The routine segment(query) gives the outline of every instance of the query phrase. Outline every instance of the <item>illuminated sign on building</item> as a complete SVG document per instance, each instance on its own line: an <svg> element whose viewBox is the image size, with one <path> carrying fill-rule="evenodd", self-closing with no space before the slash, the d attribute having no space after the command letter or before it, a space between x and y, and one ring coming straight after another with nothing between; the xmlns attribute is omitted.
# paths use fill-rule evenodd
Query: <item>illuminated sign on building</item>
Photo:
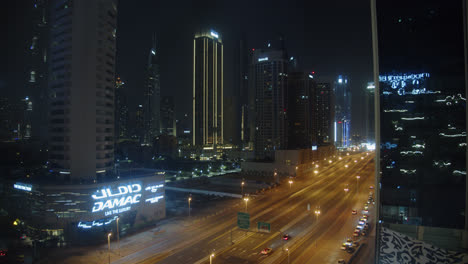
<svg viewBox="0 0 468 264"><path fill-rule="evenodd" d="M106 216L120 213L131 210L131 206L140 203L144 198L146 202L155 203L164 198L163 191L164 184L152 184L143 188L140 183L133 183L131 184L121 185L115 188L104 188L97 190L95 194L92 195L94 202L92 209L92 213L104 211ZM141 197L143 196L155 196L153 197Z"/></svg>
<svg viewBox="0 0 468 264"><path fill-rule="evenodd" d="M268 57L264 57L262 58L258 58L258 62L267 61L268 61Z"/></svg>
<svg viewBox="0 0 468 264"><path fill-rule="evenodd" d="M13 185L13 186L16 190L17 189L25 191L31 191L32 189L32 185L22 183L18 182Z"/></svg>
<svg viewBox="0 0 468 264"><path fill-rule="evenodd" d="M379 75L379 81L388 84L390 88L397 91L397 94L401 96L411 94L409 95L431 94L435 94L442 93L439 91L434 91L428 90L424 87L420 88L423 84L426 79L430 77L430 73L419 73L417 74L412 74L390 75ZM384 90L383 94L393 94L390 92L385 92Z"/></svg>

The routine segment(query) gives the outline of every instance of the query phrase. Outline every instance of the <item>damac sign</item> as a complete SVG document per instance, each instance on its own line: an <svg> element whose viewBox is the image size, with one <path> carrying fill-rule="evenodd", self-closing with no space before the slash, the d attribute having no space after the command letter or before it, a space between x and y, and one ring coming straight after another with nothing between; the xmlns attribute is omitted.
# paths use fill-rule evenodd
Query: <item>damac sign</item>
<svg viewBox="0 0 468 264"><path fill-rule="evenodd" d="M104 210L122 207L127 205L136 204L140 202L142 188L140 184L131 184L117 187L117 189L107 188L101 189L97 194L93 194L92 197L95 201L94 206L93 204L92 212L98 212Z"/></svg>

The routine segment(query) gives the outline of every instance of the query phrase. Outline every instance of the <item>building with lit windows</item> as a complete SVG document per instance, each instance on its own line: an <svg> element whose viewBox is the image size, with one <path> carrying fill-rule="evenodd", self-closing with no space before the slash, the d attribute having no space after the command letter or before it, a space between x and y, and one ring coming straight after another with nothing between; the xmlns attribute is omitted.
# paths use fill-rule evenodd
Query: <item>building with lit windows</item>
<svg viewBox="0 0 468 264"><path fill-rule="evenodd" d="M117 13L116 0L87 0L79 1L57 0L52 2L50 7L51 19L51 42L49 58L49 88L51 92L49 129L50 133L49 161L54 174L64 180L93 182L113 172L114 164L114 94L115 78L114 74Z"/></svg>
<svg viewBox="0 0 468 264"><path fill-rule="evenodd" d="M129 110L124 90L125 88L125 83L118 76L115 85L115 136L117 141L128 138L129 136Z"/></svg>
<svg viewBox="0 0 468 264"><path fill-rule="evenodd" d="M334 97L335 107L334 130L334 143L336 147L341 148L347 148L350 144L351 135L350 131L351 127L351 93L350 88L348 83L349 81L346 76L339 75L334 83Z"/></svg>
<svg viewBox="0 0 468 264"><path fill-rule="evenodd" d="M175 108L174 101L172 96L164 96L161 100L161 111L160 109L161 117L161 134L164 134L173 136L177 136L177 132L175 114Z"/></svg>
<svg viewBox="0 0 468 264"><path fill-rule="evenodd" d="M250 84L254 85L251 89L255 89L255 127L254 150L256 159L274 159L274 150L287 149L288 130L287 113L287 87L288 65L289 60L285 49L281 48L272 48L270 42L267 48L255 50L252 56L250 71Z"/></svg>
<svg viewBox="0 0 468 264"><path fill-rule="evenodd" d="M160 84L159 61L159 52L156 46L156 38L157 37L153 36L153 40L152 47L149 53L148 58L148 62L146 72L146 78L143 109L144 113L144 144L152 144L156 136L160 135L160 124L161 120L160 109L160 103L161 99L160 92Z"/></svg>
<svg viewBox="0 0 468 264"><path fill-rule="evenodd" d="M373 45L378 63L375 67L375 92L379 94L379 99L376 103L380 110L376 135L378 149L376 161L380 161L377 172L377 213L380 224L377 235L377 243L386 243L392 240L393 230L441 248L466 251L468 247L467 233L468 227L466 185L466 145L467 141L466 130L466 37L466 6L460 1L395 1L390 2L377 0L374 16L374 26L378 33L377 43ZM399 253L384 251L387 245L380 248L378 263L395 263L401 260L392 259ZM422 263L410 252L405 262ZM442 264L442 259L433 261ZM398 248L406 248L399 243Z"/></svg>
<svg viewBox="0 0 468 264"><path fill-rule="evenodd" d="M317 83L316 87L315 96L315 119L317 138L317 145L328 145L332 143L332 125L333 115L332 98L333 92L332 92L330 83Z"/></svg>
<svg viewBox="0 0 468 264"><path fill-rule="evenodd" d="M223 120L223 45L221 37L219 33L213 30L209 30L196 33L193 40L193 118L192 145L216 150L218 145L222 145L224 139Z"/></svg>
<svg viewBox="0 0 468 264"><path fill-rule="evenodd" d="M375 142L375 115L374 104L375 86L373 82L368 82L366 87L365 94L365 113L367 113L367 117L365 120L365 131L366 139L368 143L372 143Z"/></svg>

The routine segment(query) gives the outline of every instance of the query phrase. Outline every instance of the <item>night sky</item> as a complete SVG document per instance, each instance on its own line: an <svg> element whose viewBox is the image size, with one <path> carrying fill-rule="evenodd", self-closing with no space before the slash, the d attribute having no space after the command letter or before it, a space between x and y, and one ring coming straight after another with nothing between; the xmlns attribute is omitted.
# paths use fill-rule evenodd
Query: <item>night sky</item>
<svg viewBox="0 0 468 264"><path fill-rule="evenodd" d="M177 117L191 110L192 76L192 43L194 32L207 27L218 31L224 43L225 94L229 96L234 94L234 75L235 49L242 35L245 35L248 48L264 48L268 40L275 40L284 35L288 55L296 57L301 70L314 70L319 81L326 81L339 74L348 75L353 95L352 129L354 133L360 133L364 125L363 119L364 115L361 103L366 84L372 78L371 33L369 1L305 1L199 1L119 1L118 13L117 50L116 74L126 82L130 109L134 109L138 103L142 103L145 70L153 32L157 34L160 63L161 94L175 96ZM7 22L2 22L2 31L7 30L7 41L2 41L1 51L7 59L7 66L0 69L0 90L7 90L5 95L16 97L27 95L24 84L26 79L24 63L24 56L30 37L30 22L25 6L29 1L8 1Z"/></svg>

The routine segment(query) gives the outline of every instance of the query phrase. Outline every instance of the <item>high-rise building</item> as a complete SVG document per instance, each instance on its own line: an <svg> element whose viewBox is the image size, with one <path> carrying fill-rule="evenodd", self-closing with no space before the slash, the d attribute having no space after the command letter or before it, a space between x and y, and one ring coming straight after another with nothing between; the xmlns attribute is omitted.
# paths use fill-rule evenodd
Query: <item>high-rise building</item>
<svg viewBox="0 0 468 264"><path fill-rule="evenodd" d="M223 44L220 36L215 30L205 31L195 34L193 42L193 120L192 141L194 146L212 146L215 150L217 145L222 145L224 140L223 121Z"/></svg>
<svg viewBox="0 0 468 264"><path fill-rule="evenodd" d="M28 44L27 57L28 72L27 83L28 91L30 94L27 104L34 107L34 111L29 112L27 118L30 121L23 131L25 133L24 138L32 138L40 141L45 144L48 140L48 113L49 109L48 102L48 90L47 86L48 78L48 69L49 26L49 0L36 0L30 2L30 8L32 8L32 35Z"/></svg>
<svg viewBox="0 0 468 264"><path fill-rule="evenodd" d="M250 140L250 135L249 131L250 127L249 118L249 89L248 91L249 58L251 55L251 51L247 48L245 35L242 35L241 39L237 48L236 56L237 60L235 80L235 86L238 87L238 93L236 93L239 99L237 105L239 108L235 110L237 115L240 115L238 120L240 124L240 132L238 136L240 140L242 147L248 147Z"/></svg>
<svg viewBox="0 0 468 264"><path fill-rule="evenodd" d="M72 180L96 180L112 171L113 167L114 135L114 97L115 75L114 77L117 12L117 5L115 0L92 0L72 1L56 0L51 3L51 37L49 73L49 87L51 91L50 116L50 162L52 169L56 174Z"/></svg>
<svg viewBox="0 0 468 264"><path fill-rule="evenodd" d="M335 146L341 148L345 148L349 146L351 137L350 131L351 125L351 93L350 88L348 84L349 80L346 76L339 75L334 84L335 113L334 126L334 140Z"/></svg>
<svg viewBox="0 0 468 264"><path fill-rule="evenodd" d="M373 82L368 82L366 87L365 94L365 113L367 113L367 117L365 120L365 131L366 141L370 143L375 142L375 119L374 102L375 86Z"/></svg>
<svg viewBox="0 0 468 264"><path fill-rule="evenodd" d="M154 138L160 134L160 124L161 120L160 115L160 102L161 98L160 93L160 84L159 61L159 52L156 46L156 37L154 34L153 39L152 47L148 56L148 63L146 71L147 76L146 77L144 100L144 117L145 127L144 144L152 144Z"/></svg>
<svg viewBox="0 0 468 264"><path fill-rule="evenodd" d="M288 130L287 115L287 86L288 58L284 48L273 48L269 42L266 49L256 49L253 54L251 62L249 78L249 84L252 85L249 89L255 89L255 100L254 104L255 110L255 129L254 150L256 159L274 159L274 150L287 149L287 134Z"/></svg>
<svg viewBox="0 0 468 264"><path fill-rule="evenodd" d="M315 91L315 99L314 106L316 115L314 119L315 119L317 138L317 145L326 145L331 143L333 139L332 136L332 123L333 117L332 96L332 92L330 83L317 83ZM311 73L314 74L314 72Z"/></svg>
<svg viewBox="0 0 468 264"><path fill-rule="evenodd" d="M29 96L27 96L23 99L21 99L22 112L23 114L21 125L21 138L22 140L26 140L30 139L32 135L32 131L33 113L34 113L33 108L33 103Z"/></svg>
<svg viewBox="0 0 468 264"><path fill-rule="evenodd" d="M125 86L125 82L122 81L120 77L117 77L115 84L115 134L116 140L124 139L129 137L129 128L128 124L129 120L129 110L126 98L124 91Z"/></svg>
<svg viewBox="0 0 468 264"><path fill-rule="evenodd" d="M293 149L298 149L311 148L311 146L317 144L317 125L316 118L317 116L315 104L315 93L316 85L312 74L301 72L289 72L287 81L288 93L288 115L289 131L288 148Z"/></svg>
<svg viewBox="0 0 468 264"><path fill-rule="evenodd" d="M177 132L175 114L175 108L174 101L172 96L163 96L161 100L161 110L160 108L161 116L161 133L164 134L173 136L177 136Z"/></svg>
<svg viewBox="0 0 468 264"><path fill-rule="evenodd" d="M373 4L374 62L378 62L374 67L375 92L379 94L375 107L381 111L377 114L378 128L376 135L378 168L376 173L377 179L378 216L382 229L378 228L378 242L393 241L386 229L394 230L443 248L454 249L466 248L468 243L466 236L468 230L466 164L467 139L466 132L466 80L467 74L466 47L467 31L466 1L391 1L374 0ZM388 263L389 252L380 251L379 263ZM416 256L415 260L407 258L409 262L420 263Z"/></svg>

